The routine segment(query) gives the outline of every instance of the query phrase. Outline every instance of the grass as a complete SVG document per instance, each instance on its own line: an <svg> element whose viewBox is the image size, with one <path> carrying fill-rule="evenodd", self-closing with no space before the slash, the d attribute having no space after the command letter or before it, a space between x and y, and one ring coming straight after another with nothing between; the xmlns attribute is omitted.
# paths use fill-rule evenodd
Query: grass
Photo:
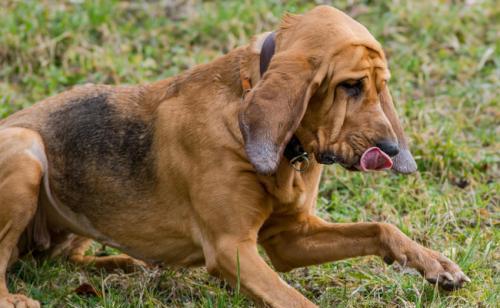
<svg viewBox="0 0 500 308"><path fill-rule="evenodd" d="M320 214L327 219L339 222L362 221L387 221L395 224L411 237L457 261L473 282L457 292L449 293L437 290L413 272L397 267L387 267L377 258L359 258L301 269L282 275L284 279L322 307L338 306L349 307L397 306L404 307L496 307L500 301L499 198L499 119L500 41L498 27L500 8L494 0L458 1L352 0L333 3L367 26L384 47L388 55L393 76L390 85L421 173L407 177L385 174L353 174L336 167L327 168L322 182L318 204ZM283 11L304 12L315 4L308 1L232 1L222 2L150 1L145 3L132 1L8 1L3 2L0 14L0 117L4 117L43 98L69 88L74 84L95 83L130 84L156 80L176 74L196 64L207 62L235 47L246 43L253 34L276 28ZM91 268L78 268L62 260L37 260L28 257L19 262L9 274L9 289L36 298L48 307L123 307L158 306L245 307L253 303L219 280L210 278L203 269L171 269L147 271L130 274L101 272ZM103 296L79 296L73 291L83 282L92 284Z"/></svg>

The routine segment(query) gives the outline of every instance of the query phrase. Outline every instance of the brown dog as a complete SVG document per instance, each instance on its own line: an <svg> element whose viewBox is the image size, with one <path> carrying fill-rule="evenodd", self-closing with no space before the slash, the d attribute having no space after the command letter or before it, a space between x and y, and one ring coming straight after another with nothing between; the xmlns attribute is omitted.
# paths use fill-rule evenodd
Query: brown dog
<svg viewBox="0 0 500 308"><path fill-rule="evenodd" d="M262 245L276 269L280 271L358 256L373 255L417 269L426 279L447 289L459 288L468 279L455 264L437 252L425 248L408 238L394 226L382 223L327 223L313 214L323 164L338 163L349 169L376 170L392 167L396 172L409 173L416 170L387 87L389 73L385 57L380 45L363 26L335 8L320 6L302 16L286 15L275 33L258 35L250 45L239 48L208 64L198 66L176 77L143 86L118 87L86 85L47 99L0 122L0 307L39 306L37 302L22 295L10 294L6 286L6 268L26 251L41 250L50 255L66 255L73 261L107 267L121 267L141 263L128 256L92 257L83 254L92 239L117 248L134 257L148 262L182 266L205 265L211 274L219 275L235 285L238 273L242 289L257 301L275 307L314 306L311 302L285 283L260 257L256 246Z"/></svg>

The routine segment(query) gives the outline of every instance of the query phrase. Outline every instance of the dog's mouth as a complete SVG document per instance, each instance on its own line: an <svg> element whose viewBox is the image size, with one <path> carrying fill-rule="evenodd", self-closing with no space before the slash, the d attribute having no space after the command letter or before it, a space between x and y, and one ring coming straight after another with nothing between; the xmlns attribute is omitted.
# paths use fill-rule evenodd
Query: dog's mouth
<svg viewBox="0 0 500 308"><path fill-rule="evenodd" d="M392 159L378 147L371 147L364 151L357 163L351 165L341 164L344 168L350 171L364 171L362 172L377 171L391 169L393 165Z"/></svg>
<svg viewBox="0 0 500 308"><path fill-rule="evenodd" d="M391 169L393 165L392 159L378 147L371 147L364 152L361 157L359 162L359 166L362 171L376 171L380 170Z"/></svg>

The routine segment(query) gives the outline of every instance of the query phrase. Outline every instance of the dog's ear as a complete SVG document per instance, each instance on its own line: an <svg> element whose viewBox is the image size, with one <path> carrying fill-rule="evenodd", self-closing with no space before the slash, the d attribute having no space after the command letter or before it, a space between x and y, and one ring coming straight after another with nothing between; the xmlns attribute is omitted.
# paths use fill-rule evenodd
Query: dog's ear
<svg viewBox="0 0 500 308"><path fill-rule="evenodd" d="M407 140L393 103L391 94L390 93L387 84L384 85L380 94L380 101L384 112L386 116L389 120L394 131L398 139L399 147L400 149L399 154L392 158L393 162L393 168L396 172L405 174L412 173L417 171L417 166L415 161L412 155L409 150Z"/></svg>
<svg viewBox="0 0 500 308"><path fill-rule="evenodd" d="M273 174L276 170L285 147L298 127L307 107L308 102L321 81L317 81L314 75L315 71L315 62L301 53L289 51L278 53L273 57L268 70L262 79L246 97L239 114L239 125L244 139L246 152L250 161L258 172L262 174Z"/></svg>

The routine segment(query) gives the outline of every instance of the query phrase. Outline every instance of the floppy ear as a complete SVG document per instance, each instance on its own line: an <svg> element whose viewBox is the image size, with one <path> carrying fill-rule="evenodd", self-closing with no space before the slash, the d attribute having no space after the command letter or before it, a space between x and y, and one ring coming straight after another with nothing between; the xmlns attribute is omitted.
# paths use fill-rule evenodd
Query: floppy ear
<svg viewBox="0 0 500 308"><path fill-rule="evenodd" d="M399 154L392 158L393 162L393 168L396 172L405 174L412 173L417 171L417 166L415 161L412 155L409 150L408 143L400 122L393 103L392 98L387 85L384 86L380 94L380 99L383 110L386 116L389 120L394 131L398 139L399 147L400 149Z"/></svg>
<svg viewBox="0 0 500 308"><path fill-rule="evenodd" d="M273 174L276 170L285 147L298 127L307 107L307 103L319 85L320 81L314 81L314 65L301 53L287 51L274 55L269 68L255 88L247 95L239 114L239 125L244 139L246 152L250 161L258 172L262 174Z"/></svg>

